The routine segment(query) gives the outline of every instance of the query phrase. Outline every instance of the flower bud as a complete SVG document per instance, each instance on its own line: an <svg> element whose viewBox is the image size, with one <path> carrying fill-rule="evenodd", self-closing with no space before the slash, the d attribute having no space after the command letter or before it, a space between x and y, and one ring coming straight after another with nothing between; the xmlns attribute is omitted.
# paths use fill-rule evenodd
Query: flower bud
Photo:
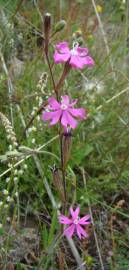
<svg viewBox="0 0 129 270"><path fill-rule="evenodd" d="M62 177L61 177L59 169L54 165L51 169L52 174L53 178L53 183L55 187L59 194L60 198L64 203L65 199L64 192L63 188Z"/></svg>
<svg viewBox="0 0 129 270"><path fill-rule="evenodd" d="M45 42L44 40L45 44L45 49L44 47L45 51L46 55L48 52L49 39L50 35L51 25L51 14L50 13L46 13L44 16L44 32Z"/></svg>
<svg viewBox="0 0 129 270"><path fill-rule="evenodd" d="M64 20L59 20L61 21L57 22L54 29L56 31L53 33L56 33L63 30L64 29L66 25L66 21Z"/></svg>
<svg viewBox="0 0 129 270"><path fill-rule="evenodd" d="M63 164L64 168L65 168L69 159L70 154L71 150L71 145L72 141L71 138L72 136L71 131L68 131L64 133L62 139L62 145L63 159Z"/></svg>

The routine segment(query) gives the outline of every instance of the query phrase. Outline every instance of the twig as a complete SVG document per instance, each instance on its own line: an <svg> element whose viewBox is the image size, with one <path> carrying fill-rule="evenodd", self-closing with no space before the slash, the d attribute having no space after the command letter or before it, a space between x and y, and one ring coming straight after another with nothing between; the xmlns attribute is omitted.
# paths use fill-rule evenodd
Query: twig
<svg viewBox="0 0 129 270"><path fill-rule="evenodd" d="M129 90L129 87L126 88L122 90L122 91L115 95L111 98L104 102L104 105L106 103L107 104L111 102L111 101L116 99L117 97L121 96L121 95ZM101 105L96 108L98 110L99 110L105 106L103 105Z"/></svg>
<svg viewBox="0 0 129 270"><path fill-rule="evenodd" d="M37 149L39 151L44 148L51 143L56 140L59 136L57 135L54 137L46 143L41 146ZM26 160L31 157L33 156L31 155L27 155L27 156L13 165L13 168L15 168L25 161ZM11 171L11 168L8 169L1 174L0 177L1 178Z"/></svg>

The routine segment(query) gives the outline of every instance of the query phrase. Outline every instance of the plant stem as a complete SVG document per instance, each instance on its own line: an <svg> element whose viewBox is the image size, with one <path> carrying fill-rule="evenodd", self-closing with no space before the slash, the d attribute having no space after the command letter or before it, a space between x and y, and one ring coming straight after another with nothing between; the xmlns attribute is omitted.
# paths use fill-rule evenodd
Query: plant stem
<svg viewBox="0 0 129 270"><path fill-rule="evenodd" d="M60 131L60 149L61 163L62 177L63 182L64 196L65 200L64 205L64 211L65 213L66 203L66 186L65 171L64 165L63 152L63 148L62 139L62 135Z"/></svg>
<svg viewBox="0 0 129 270"><path fill-rule="evenodd" d="M57 92L55 83L54 78L52 71L52 70L50 62L49 57L47 53L45 53L46 58L49 69L51 78L52 79L53 87L58 101L58 92Z"/></svg>
<svg viewBox="0 0 129 270"><path fill-rule="evenodd" d="M64 198L65 198L63 210L65 214L66 204L66 187L65 172L64 164L63 155L63 150L62 139L61 124L60 125L59 135L60 141L60 152L61 166L62 178L63 184L64 194ZM50 62L48 53L45 53L46 58L50 73L51 78L53 83L53 86L57 100L59 100L58 89L56 86L54 79L54 78Z"/></svg>

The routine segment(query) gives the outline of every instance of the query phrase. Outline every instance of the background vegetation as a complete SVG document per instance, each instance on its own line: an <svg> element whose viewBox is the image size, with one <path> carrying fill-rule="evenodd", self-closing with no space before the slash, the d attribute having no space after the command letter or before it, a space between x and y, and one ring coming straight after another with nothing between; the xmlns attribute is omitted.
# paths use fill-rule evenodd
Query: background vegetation
<svg viewBox="0 0 129 270"><path fill-rule="evenodd" d="M0 1L0 113L0 155L1 160L0 169L0 269L15 269L19 270L26 269L52 269L125 270L129 270L129 226L129 127L129 63L128 15L129 5L128 1L112 0L107 1L69 0L42 1L34 0L27 1L13 0ZM71 43L78 35L84 45L88 47L91 54L95 60L95 67L91 69L85 69L81 72L72 70L65 82L64 91L70 93L74 98L78 97L80 105L86 108L88 113L88 120L81 123L72 137L72 150L67 171L67 180L69 200L69 204L75 203L80 205L82 214L91 212L93 225L89 229L89 239L80 242L75 236L73 247L64 238L58 239L60 227L57 220L56 209L61 207L60 198L56 184L52 181L51 167L55 164L59 168L59 151L56 127L50 128L40 120L40 116L36 117L33 123L29 127L25 136L25 128L41 103L50 95L52 87L48 68L43 53L43 28L42 15L46 12L51 12L53 20L53 28L51 32L55 33L55 24L62 19L67 22L66 27L54 35L51 42L51 62L53 66L54 45L59 41L67 40ZM57 81L62 67L58 65L53 67L54 75ZM16 156L15 150L19 144L20 156ZM31 149L41 149L40 153L36 154ZM79 257L75 256L74 247L77 248ZM39 81L43 73L45 73L43 82Z"/></svg>

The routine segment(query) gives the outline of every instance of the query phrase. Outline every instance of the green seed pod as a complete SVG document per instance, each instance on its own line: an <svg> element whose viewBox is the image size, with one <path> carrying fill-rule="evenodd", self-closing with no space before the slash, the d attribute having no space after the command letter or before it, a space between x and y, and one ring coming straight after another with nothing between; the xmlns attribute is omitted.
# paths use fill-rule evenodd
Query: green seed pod
<svg viewBox="0 0 129 270"><path fill-rule="evenodd" d="M63 30L66 26L66 24L67 24L65 20L59 20L61 21L57 22L54 28L55 33L56 33Z"/></svg>

